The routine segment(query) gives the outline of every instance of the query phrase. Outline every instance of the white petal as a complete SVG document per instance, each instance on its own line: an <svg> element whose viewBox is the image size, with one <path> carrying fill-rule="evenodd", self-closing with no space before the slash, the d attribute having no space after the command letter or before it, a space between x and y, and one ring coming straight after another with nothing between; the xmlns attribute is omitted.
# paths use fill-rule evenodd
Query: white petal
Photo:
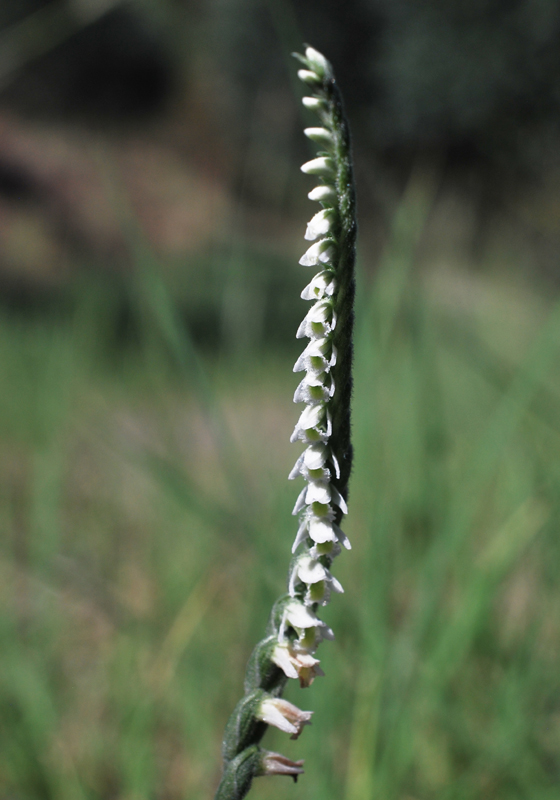
<svg viewBox="0 0 560 800"><path fill-rule="evenodd" d="M323 110L326 106L326 102L320 98L312 97L308 97L306 96L302 98L302 104L308 109L314 111L319 111Z"/></svg>
<svg viewBox="0 0 560 800"><path fill-rule="evenodd" d="M297 534L294 543L292 547L292 553L294 553L302 542L304 542L308 535L308 520L304 518L299 526Z"/></svg>
<svg viewBox="0 0 560 800"><path fill-rule="evenodd" d="M294 600L287 604L286 609L286 618L291 625L296 628L303 629L316 626L323 623L316 617L316 615L307 608L300 601Z"/></svg>
<svg viewBox="0 0 560 800"><path fill-rule="evenodd" d="M308 372L296 389L293 400L295 403L304 402L308 404L318 404L328 401L332 395L334 382L331 376L327 373L318 373Z"/></svg>
<svg viewBox="0 0 560 800"><path fill-rule="evenodd" d="M349 540L342 530L341 530L339 526L333 523L333 528L335 532L336 536L338 540L347 550L351 550L351 544Z"/></svg>
<svg viewBox="0 0 560 800"><path fill-rule="evenodd" d="M342 496L334 486L332 492L333 502L342 510L343 514L348 514L348 508L346 502Z"/></svg>
<svg viewBox="0 0 560 800"><path fill-rule="evenodd" d="M304 488L300 493L297 499L293 510L291 515L296 515L303 509L306 504L306 499L307 487Z"/></svg>
<svg viewBox="0 0 560 800"><path fill-rule="evenodd" d="M306 336L310 338L323 338L329 334L335 327L336 323L336 316L333 310L332 302L328 300L318 300L309 310L304 318L297 331L296 338L302 338Z"/></svg>
<svg viewBox="0 0 560 800"><path fill-rule="evenodd" d="M336 173L334 161L329 156L319 156L303 164L299 169L306 174L317 175L326 178L334 178Z"/></svg>
<svg viewBox="0 0 560 800"><path fill-rule="evenodd" d="M313 217L308 224L304 238L309 241L313 241L325 235L331 231L335 217L333 209L323 209L313 216Z"/></svg>
<svg viewBox="0 0 560 800"><path fill-rule="evenodd" d="M273 703L272 703L266 699L261 703L259 717L266 724L272 725L287 733L294 734L298 733L298 727L290 722Z"/></svg>
<svg viewBox="0 0 560 800"><path fill-rule="evenodd" d="M303 266L318 266L322 263L327 263L335 257L336 253L335 248L329 240L320 240L313 244L299 260L299 264Z"/></svg>
<svg viewBox="0 0 560 800"><path fill-rule="evenodd" d="M298 673L290 657L287 646L282 644L277 644L272 653L271 659L276 665L282 669L287 677L295 679L298 678Z"/></svg>
<svg viewBox="0 0 560 800"><path fill-rule="evenodd" d="M318 374L326 372L336 364L336 349L327 338L320 338L318 339L312 339L294 365L293 371L296 372L306 370Z"/></svg>
<svg viewBox="0 0 560 800"><path fill-rule="evenodd" d="M344 589L340 583L334 576L330 575L330 585L332 590L338 593L344 593Z"/></svg>
<svg viewBox="0 0 560 800"><path fill-rule="evenodd" d="M297 567L298 574L302 581L307 584L312 584L323 580L327 577L327 573L322 564L318 561L314 560L307 556L303 556Z"/></svg>
<svg viewBox="0 0 560 800"><path fill-rule="evenodd" d="M306 83L312 84L315 83L319 83L321 80L319 76L315 72L308 70L300 69L297 73L299 79Z"/></svg>
<svg viewBox="0 0 560 800"><path fill-rule="evenodd" d="M335 469L336 478L339 479L340 477L340 470L339 463L333 451L331 454L331 459Z"/></svg>
<svg viewBox="0 0 560 800"><path fill-rule="evenodd" d="M313 201L335 204L337 200L336 190L331 186L323 184L316 187L308 193L308 198Z"/></svg>
<svg viewBox="0 0 560 800"><path fill-rule="evenodd" d="M305 56L310 65L321 77L326 76L330 76L332 70L330 64L326 58L318 51L315 48L308 46L305 51Z"/></svg>
<svg viewBox="0 0 560 800"><path fill-rule="evenodd" d="M321 518L313 517L309 519L308 528L308 533L310 538L317 543L323 543L329 541L335 541L338 539L333 523L327 518Z"/></svg>
<svg viewBox="0 0 560 800"><path fill-rule="evenodd" d="M301 473L301 468L303 464L304 460L304 453L302 453L297 460L296 463L289 474L288 479L292 480L298 477Z"/></svg>
<svg viewBox="0 0 560 800"><path fill-rule="evenodd" d="M310 139L320 145L329 148L333 146L334 142L332 133L324 127L310 127L303 130L304 134Z"/></svg>
<svg viewBox="0 0 560 800"><path fill-rule="evenodd" d="M330 451L328 447L323 444L315 444L317 445L312 445L307 448L302 455L302 459L308 469L315 470L323 467L329 456Z"/></svg>
<svg viewBox="0 0 560 800"><path fill-rule="evenodd" d="M331 501L331 487L326 481L311 481L307 488L305 498L305 503L310 504L316 502L326 505Z"/></svg>
<svg viewBox="0 0 560 800"><path fill-rule="evenodd" d="M321 299L325 296L332 296L336 288L336 282L332 273L328 271L324 270L315 275L311 282L305 287L300 296L306 300L314 300Z"/></svg>

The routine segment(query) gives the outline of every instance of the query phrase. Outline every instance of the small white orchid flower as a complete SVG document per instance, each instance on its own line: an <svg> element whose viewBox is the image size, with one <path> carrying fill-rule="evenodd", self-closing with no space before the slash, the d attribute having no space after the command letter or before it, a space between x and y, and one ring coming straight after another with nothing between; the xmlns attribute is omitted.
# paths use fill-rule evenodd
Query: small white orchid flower
<svg viewBox="0 0 560 800"><path fill-rule="evenodd" d="M278 753L270 751L263 751L262 758L258 775L285 775L293 777L295 781L299 775L304 773L303 764L303 760L294 761Z"/></svg>
<svg viewBox="0 0 560 800"><path fill-rule="evenodd" d="M260 704L255 714L256 718L267 724L272 725L287 733L290 733L292 739L297 739L305 725L311 724L312 711L303 711L293 704L286 700L276 697L265 697Z"/></svg>
<svg viewBox="0 0 560 800"><path fill-rule="evenodd" d="M317 112L323 111L327 106L326 101L321 98L305 96L302 99L302 104L309 110Z"/></svg>
<svg viewBox="0 0 560 800"><path fill-rule="evenodd" d="M326 442L330 438L332 431L332 423L330 412L322 405L314 405L312 406L307 406L301 414L292 434L290 441L294 442L299 439L308 444L321 441Z"/></svg>
<svg viewBox="0 0 560 800"><path fill-rule="evenodd" d="M334 633L328 626L324 625L313 628L310 627L302 631L297 641L297 647L310 653L314 653L319 645L324 640L334 640Z"/></svg>
<svg viewBox="0 0 560 800"><path fill-rule="evenodd" d="M336 218L336 212L332 209L323 209L313 216L308 224L304 238L308 241L313 241L327 234L332 231Z"/></svg>
<svg viewBox="0 0 560 800"><path fill-rule="evenodd" d="M313 201L321 202L330 204L334 204L337 200L337 196L335 188L327 184L323 184L316 187L308 193L308 198Z"/></svg>
<svg viewBox="0 0 560 800"><path fill-rule="evenodd" d="M333 179L336 174L336 170L334 162L329 156L319 156L303 164L300 169L306 174L321 176L325 178Z"/></svg>
<svg viewBox="0 0 560 800"><path fill-rule="evenodd" d="M318 373L308 372L296 389L293 400L294 403L304 402L310 405L326 402L333 396L335 389L335 383L331 373Z"/></svg>
<svg viewBox="0 0 560 800"><path fill-rule="evenodd" d="M334 144L334 138L331 132L323 127L310 127L304 129L304 135L316 143L328 149L332 148Z"/></svg>
<svg viewBox="0 0 560 800"><path fill-rule="evenodd" d="M304 318L296 333L296 338L324 338L336 327L336 315L334 312L331 300L322 300L316 302L310 309Z"/></svg>
<svg viewBox="0 0 560 800"><path fill-rule="evenodd" d="M308 480L328 480L330 477L330 470L324 466L331 455L330 448L322 443L318 443L308 447L299 457L289 475L289 479L293 479L301 475Z"/></svg>
<svg viewBox="0 0 560 800"><path fill-rule="evenodd" d="M322 239L314 243L299 260L299 264L303 266L319 266L324 264L328 264L335 258L336 250L332 242L327 239Z"/></svg>
<svg viewBox="0 0 560 800"><path fill-rule="evenodd" d="M324 270L315 275L311 282L305 287L300 296L305 300L319 300L326 296L332 296L336 288L336 281L332 272Z"/></svg>
<svg viewBox="0 0 560 800"><path fill-rule="evenodd" d="M301 689L311 685L315 677L324 675L322 669L317 665L321 662L312 655L299 647L297 642L291 642L288 640L276 644L272 653L271 658L274 663L283 670L284 674L289 678L299 678Z"/></svg>
<svg viewBox="0 0 560 800"><path fill-rule="evenodd" d="M326 505L330 503L333 491L333 489L328 481L319 480L321 481L310 480L305 491L305 501L307 504L311 504L315 502Z"/></svg>
<svg viewBox="0 0 560 800"><path fill-rule="evenodd" d="M307 586L304 604L311 605L318 603L325 606L329 601L331 591L343 593L343 588L339 582L320 561L305 553L297 559L291 573L288 589L291 596L296 596L296 587L300 582Z"/></svg>
<svg viewBox="0 0 560 800"><path fill-rule="evenodd" d="M328 60L318 51L312 47L308 46L305 51L305 56L309 64L316 73L322 77L332 77L332 69Z"/></svg>
<svg viewBox="0 0 560 800"><path fill-rule="evenodd" d="M297 73L298 77L304 82L309 84L320 83L321 79L317 73L313 71L304 69L300 69Z"/></svg>
<svg viewBox="0 0 560 800"><path fill-rule="evenodd" d="M313 611L308 608L298 599L295 598L287 603L284 608L278 635L278 641L282 642L285 638L286 627L292 626L298 633L305 628L318 627L325 625L316 615Z"/></svg>
<svg viewBox="0 0 560 800"><path fill-rule="evenodd" d="M318 338L310 341L294 365L293 371L298 372L303 370L310 371L316 374L327 372L336 364L337 353L336 349L329 338Z"/></svg>

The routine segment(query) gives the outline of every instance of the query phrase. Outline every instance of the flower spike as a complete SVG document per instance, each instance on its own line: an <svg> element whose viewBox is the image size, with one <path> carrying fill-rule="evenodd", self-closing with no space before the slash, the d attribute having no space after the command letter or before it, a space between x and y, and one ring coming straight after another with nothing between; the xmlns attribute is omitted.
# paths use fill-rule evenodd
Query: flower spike
<svg viewBox="0 0 560 800"><path fill-rule="evenodd" d="M340 526L347 511L348 485L352 463L350 416L355 244L356 233L355 204L349 133L341 97L329 61L314 48L306 46L304 55L294 54L302 66L298 73L309 94L301 100L306 109L319 115L317 125L304 129L304 135L322 150L300 168L303 173L319 178L307 197L321 205L307 225L304 239L311 244L298 262L317 271L300 296L311 304L295 335L309 340L295 364L294 371L305 373L294 394L294 402L305 404L291 437L292 442L301 441L305 446L288 478L305 480L292 512L299 520L288 577L288 593L274 603L264 640L257 644L248 663L245 680L245 694L227 723L223 749L224 774L214 800L243 800L254 778L260 775L289 775L296 779L303 771L301 761L292 761L279 754L260 749L259 743L269 724L297 738L311 719L312 711L303 711L281 697L287 680L298 679L301 687L308 687L322 672L315 654L323 639L334 640L334 633L318 615L318 610L329 602L332 594L345 591L331 571L335 557L352 546Z"/></svg>

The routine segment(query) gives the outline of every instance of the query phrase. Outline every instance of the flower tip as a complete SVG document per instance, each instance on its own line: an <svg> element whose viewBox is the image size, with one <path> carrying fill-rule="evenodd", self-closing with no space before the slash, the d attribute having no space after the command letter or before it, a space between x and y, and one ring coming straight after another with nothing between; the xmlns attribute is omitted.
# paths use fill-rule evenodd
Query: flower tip
<svg viewBox="0 0 560 800"><path fill-rule="evenodd" d="M320 156L303 164L300 169L306 174L317 175L326 178L333 178L335 175L335 168L333 160L327 156Z"/></svg>
<svg viewBox="0 0 560 800"><path fill-rule="evenodd" d="M308 198L313 201L321 202L329 204L335 204L337 200L336 189L328 185L324 184L316 187L308 193Z"/></svg>
<svg viewBox="0 0 560 800"><path fill-rule="evenodd" d="M312 111L319 112L326 108L326 103L323 99L315 97L304 96L302 99L302 104L308 109Z"/></svg>
<svg viewBox="0 0 560 800"><path fill-rule="evenodd" d="M305 57L310 65L321 77L330 76L332 72L331 66L328 60L321 53L311 46L307 46L305 50Z"/></svg>
<svg viewBox="0 0 560 800"><path fill-rule="evenodd" d="M305 83L309 84L313 84L320 83L321 80L318 74L313 71L305 69L300 69L297 73L299 79Z"/></svg>
<svg viewBox="0 0 560 800"><path fill-rule="evenodd" d="M303 764L304 760L293 761L278 753L265 750L261 762L260 775L285 775L293 777L295 781L299 775L304 773Z"/></svg>

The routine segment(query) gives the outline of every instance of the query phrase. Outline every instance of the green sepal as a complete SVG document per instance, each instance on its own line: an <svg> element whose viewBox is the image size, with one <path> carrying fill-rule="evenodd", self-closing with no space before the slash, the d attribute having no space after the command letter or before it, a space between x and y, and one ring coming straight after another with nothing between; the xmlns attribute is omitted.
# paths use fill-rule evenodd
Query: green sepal
<svg viewBox="0 0 560 800"><path fill-rule="evenodd" d="M244 692L248 694L259 688L274 696L280 695L287 681L284 671L271 660L272 652L278 641L277 636L273 635L264 639L255 646L247 665L244 686Z"/></svg>
<svg viewBox="0 0 560 800"><path fill-rule="evenodd" d="M215 796L215 800L242 800L250 790L253 778L261 773L262 751L258 745L254 744L245 749L225 765L223 775Z"/></svg>
<svg viewBox="0 0 560 800"><path fill-rule="evenodd" d="M285 606L292 599L289 594L285 594L278 599L273 605L266 630L266 636L278 636Z"/></svg>
<svg viewBox="0 0 560 800"><path fill-rule="evenodd" d="M235 708L228 721L225 729L222 750L223 759L225 763L232 760L250 745L260 742L268 726L256 718L256 712L267 693L261 689L257 689L241 699Z"/></svg>

